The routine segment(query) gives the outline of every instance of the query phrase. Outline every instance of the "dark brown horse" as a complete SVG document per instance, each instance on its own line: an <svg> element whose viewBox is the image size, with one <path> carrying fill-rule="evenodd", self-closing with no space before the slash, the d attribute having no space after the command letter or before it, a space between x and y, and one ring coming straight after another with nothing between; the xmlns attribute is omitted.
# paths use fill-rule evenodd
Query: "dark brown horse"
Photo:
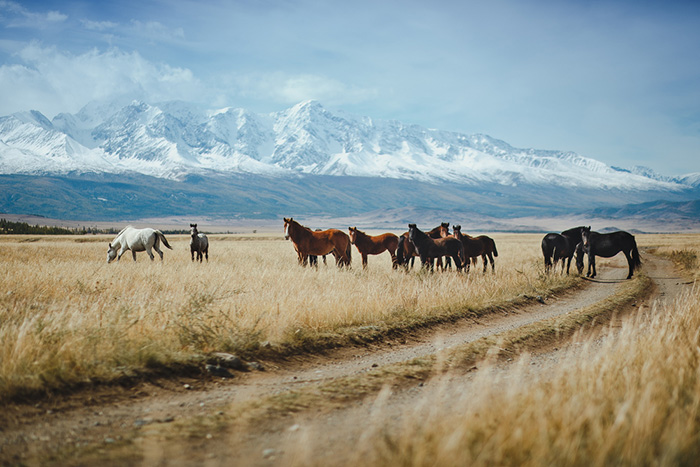
<svg viewBox="0 0 700 467"><path fill-rule="evenodd" d="M310 255L322 256L331 253L336 257L336 263L339 267L351 265L351 244L348 235L337 229L331 229L320 231L314 231L301 225L291 218L284 218L284 225L285 239L291 239L298 255L299 264L304 265L306 258Z"/></svg>
<svg viewBox="0 0 700 467"><path fill-rule="evenodd" d="M575 253L576 255L576 266L580 275L583 270L583 255L582 242L575 239L570 236L556 233L548 233L542 238L541 247L544 259L545 273L549 273L552 269L556 269L557 261L562 260L562 274L566 268L566 274L570 273L570 263Z"/></svg>
<svg viewBox="0 0 700 467"><path fill-rule="evenodd" d="M392 233L386 233L375 236L368 235L354 227L349 227L349 235L351 243L355 245L362 257L362 262L363 268L366 268L368 255L377 255L387 251L390 253L392 260L392 267L397 269L396 251L398 247L399 237Z"/></svg>
<svg viewBox="0 0 700 467"><path fill-rule="evenodd" d="M486 235L482 235L475 237L461 233L461 225L453 225L454 237L460 240L464 247L464 262L468 272L470 268L470 260L476 266L478 257L481 256L483 263L483 272L486 272L489 260L494 273L495 271L495 263L493 258L498 256L498 254L494 240Z"/></svg>
<svg viewBox="0 0 700 467"><path fill-rule="evenodd" d="M426 233L417 228L416 224L409 224L409 239L414 245L420 256L423 268L428 268L433 269L433 260L445 256L451 257L454 261L458 271L462 270L462 262L460 258L464 253L462 243L453 237L448 237L433 239Z"/></svg>
<svg viewBox="0 0 700 467"><path fill-rule="evenodd" d="M407 231L400 236L397 251L397 265L403 265L407 270L409 267L409 261L411 269L413 267L415 258L419 256L414 244L409 239L409 232ZM443 229L449 229L449 223L443 222L441 225L434 228L426 233L433 239L441 238ZM440 257L438 260L438 266L442 267L442 261ZM448 266L451 264L448 256L446 262Z"/></svg>

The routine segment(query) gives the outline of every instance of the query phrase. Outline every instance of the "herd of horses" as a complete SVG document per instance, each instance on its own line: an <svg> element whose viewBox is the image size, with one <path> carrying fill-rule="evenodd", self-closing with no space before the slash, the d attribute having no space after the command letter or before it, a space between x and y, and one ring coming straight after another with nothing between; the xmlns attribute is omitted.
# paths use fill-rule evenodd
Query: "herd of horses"
<svg viewBox="0 0 700 467"><path fill-rule="evenodd" d="M489 260L495 269L493 257L498 255L495 243L490 237L484 236L474 237L461 233L461 227L457 225L453 227L453 234L449 230L449 223L444 223L427 232L423 232L414 224L409 224L409 230L399 236L392 233L386 233L378 235L370 235L354 227L349 227L348 235L340 229L313 230L300 224L292 218L284 218L285 239L291 240L297 253L299 265L315 264L318 256L334 255L338 267L351 265L352 244L356 247L362 258L363 269L367 267L368 256L389 252L394 269L403 266L407 269L413 266L416 257L420 258L423 267L433 270L434 264L443 269L451 266L453 261L457 270L469 269L471 263L476 264L477 258L482 256L485 271Z"/></svg>
<svg viewBox="0 0 700 467"><path fill-rule="evenodd" d="M316 265L319 256L333 255L339 268L351 266L353 244L361 255L363 268L367 268L368 256L388 252L391 256L393 268L412 268L416 257L420 258L422 267L432 271L436 267L443 269L450 268L453 262L457 271L469 270L471 265L476 266L478 258L482 257L483 273L487 272L488 264L495 273L494 257L499 257L495 241L486 235L472 236L461 232L461 225L454 225L451 232L447 221L425 233L414 224L408 224L408 231L399 236L392 233L369 235L355 227L349 227L347 234L340 229L313 230L300 224L292 218L284 218L284 235L293 243L300 265ZM588 227L580 226L558 233L547 233L541 242L545 271L550 273L561 260L562 273L569 274L571 261L575 255L577 272L582 275L584 254L588 256L588 277L596 277L595 256L612 257L621 252L625 255L629 268L628 279L632 277L634 271L642 265L634 236L624 231L601 234ZM135 262L136 252L145 251L154 261L153 248L163 260L160 244L172 249L162 232L150 228L138 229L128 226L119 232L108 248L108 263L119 259L129 249ZM190 249L192 261L208 260L209 241L205 234L198 232L197 224L190 224Z"/></svg>
<svg viewBox="0 0 700 467"><path fill-rule="evenodd" d="M584 267L583 260L584 254L588 256L588 264L587 277L596 277L595 256L610 258L621 252L625 255L628 265L628 280L632 277L635 270L641 267L641 260L634 236L624 231L618 231L602 234L591 230L591 227L580 226L558 233L548 233L541 242L541 246L544 259L545 271L549 272L552 268L556 267L556 262L561 261L562 273L566 264L566 273L568 274L572 258L576 255L576 266L579 274L582 274Z"/></svg>

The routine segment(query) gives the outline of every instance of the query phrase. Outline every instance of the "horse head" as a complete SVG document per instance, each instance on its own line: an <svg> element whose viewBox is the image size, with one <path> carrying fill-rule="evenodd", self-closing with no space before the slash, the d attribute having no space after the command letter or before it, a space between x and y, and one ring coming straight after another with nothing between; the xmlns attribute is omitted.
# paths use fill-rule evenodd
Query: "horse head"
<svg viewBox="0 0 700 467"><path fill-rule="evenodd" d="M198 234L197 225L196 223L194 224L190 224L191 229L190 233L192 237L196 237Z"/></svg>
<svg viewBox="0 0 700 467"><path fill-rule="evenodd" d="M355 243L357 236L357 227L349 227L349 234L350 240L352 244L356 244Z"/></svg>
<svg viewBox="0 0 700 467"><path fill-rule="evenodd" d="M108 253L108 264L112 262L117 256L117 248L113 247L111 242L110 244L109 242Z"/></svg>
<svg viewBox="0 0 700 467"><path fill-rule="evenodd" d="M591 231L591 226L587 226L589 227L581 227L581 232L583 247L586 251L589 247L589 243Z"/></svg>
<svg viewBox="0 0 700 467"><path fill-rule="evenodd" d="M419 231L416 224L408 224L409 232L409 241L415 243L414 241Z"/></svg>
<svg viewBox="0 0 700 467"><path fill-rule="evenodd" d="M284 222L284 236L285 240L288 240L290 238L289 231L289 227L293 220L293 218L283 218Z"/></svg>
<svg viewBox="0 0 700 467"><path fill-rule="evenodd" d="M442 222L439 228L440 236L444 238L444 237L448 237L450 235L449 228L449 222Z"/></svg>
<svg viewBox="0 0 700 467"><path fill-rule="evenodd" d="M459 239L461 236L461 225L453 225L453 236Z"/></svg>

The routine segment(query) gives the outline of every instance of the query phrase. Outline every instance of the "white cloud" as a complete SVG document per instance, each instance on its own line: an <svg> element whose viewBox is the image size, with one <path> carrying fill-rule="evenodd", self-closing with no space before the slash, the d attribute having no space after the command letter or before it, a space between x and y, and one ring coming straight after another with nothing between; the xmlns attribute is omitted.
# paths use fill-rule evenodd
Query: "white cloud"
<svg viewBox="0 0 700 467"><path fill-rule="evenodd" d="M89 101L126 95L151 101L175 99L196 100L204 94L204 88L189 69L149 62L137 52L128 53L115 49L102 52L95 49L81 55L74 55L34 43L22 49L17 55L22 63L0 66L0 114L5 115L20 110L36 109L50 117L59 112L75 112Z"/></svg>
<svg viewBox="0 0 700 467"><path fill-rule="evenodd" d="M4 0L0 0L0 19L4 22L7 27L18 27L41 28L51 24L66 22L68 16L58 11L51 10L42 12L31 11L20 4L16 2Z"/></svg>

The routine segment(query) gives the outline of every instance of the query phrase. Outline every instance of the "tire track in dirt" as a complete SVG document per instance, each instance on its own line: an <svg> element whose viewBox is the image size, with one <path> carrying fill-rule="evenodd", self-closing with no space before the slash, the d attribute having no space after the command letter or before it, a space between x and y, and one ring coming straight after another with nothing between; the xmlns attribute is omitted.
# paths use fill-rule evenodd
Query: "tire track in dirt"
<svg viewBox="0 0 700 467"><path fill-rule="evenodd" d="M40 458L65 446L81 446L117 442L124 436L153 424L202 415L211 415L217 408L241 403L265 396L282 393L308 385L344 376L360 374L373 368L433 354L439 351L591 305L611 296L627 274L623 257L600 263L600 276L583 289L506 313L495 313L477 320L465 319L420 332L408 342L382 344L342 349L322 355L293 357L283 364L268 364L266 372L239 374L233 379L206 383L193 379L183 379L179 383L147 384L115 394L110 393L72 396L66 399L49 400L33 405L13 405L7 408L0 421L0 461L14 463ZM145 453L150 460L196 462L199 457L223 460L218 454L184 451L177 457L174 452L185 448L177 443L166 452L158 454L162 447L151 446ZM237 446L241 455L246 451L254 459L260 459L263 464L274 461L270 458L262 459L258 440L252 433L248 443L228 443ZM675 289L660 287L668 273L665 269L656 276L652 272L652 278L663 294L670 298L676 295ZM271 441L288 437L281 424L277 432L264 435ZM646 255L648 262L645 266L651 269L662 260ZM230 451L230 446L220 450L219 455ZM182 389L186 383L191 389Z"/></svg>

